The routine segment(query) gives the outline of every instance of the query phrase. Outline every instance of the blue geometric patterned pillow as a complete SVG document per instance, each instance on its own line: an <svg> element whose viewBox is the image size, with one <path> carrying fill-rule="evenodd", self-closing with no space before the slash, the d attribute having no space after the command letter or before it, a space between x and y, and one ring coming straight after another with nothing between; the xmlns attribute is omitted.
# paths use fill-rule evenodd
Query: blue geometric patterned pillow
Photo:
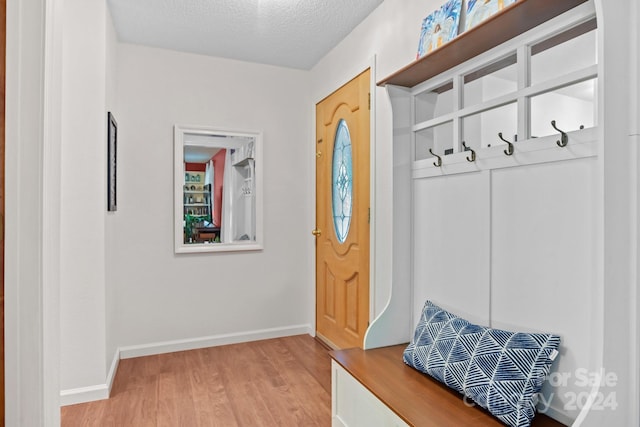
<svg viewBox="0 0 640 427"><path fill-rule="evenodd" d="M528 427L535 415L535 400L549 372L550 367L557 354L560 339L558 335L535 333L517 333L475 325L427 301L424 306L421 318L416 328L413 339L404 352L403 357L405 363L429 375L470 398L506 424L513 427Z"/></svg>

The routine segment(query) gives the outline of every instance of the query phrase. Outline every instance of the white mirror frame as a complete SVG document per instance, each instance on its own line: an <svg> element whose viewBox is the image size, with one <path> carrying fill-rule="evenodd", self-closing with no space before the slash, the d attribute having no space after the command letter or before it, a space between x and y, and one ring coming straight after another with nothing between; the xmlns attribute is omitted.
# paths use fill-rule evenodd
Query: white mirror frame
<svg viewBox="0 0 640 427"><path fill-rule="evenodd" d="M174 125L174 239L175 253L195 253L263 250L263 244L263 176L262 171L264 167L262 159L262 132L256 131L242 131L202 126L182 125ZM184 157L185 135L244 137L254 138L254 159L256 167L254 173L255 211L255 240L224 241L219 243L184 243L183 217ZM236 148L230 145L227 147L222 144L215 144L223 148ZM227 203L233 203L226 196ZM229 209L234 210L231 204Z"/></svg>

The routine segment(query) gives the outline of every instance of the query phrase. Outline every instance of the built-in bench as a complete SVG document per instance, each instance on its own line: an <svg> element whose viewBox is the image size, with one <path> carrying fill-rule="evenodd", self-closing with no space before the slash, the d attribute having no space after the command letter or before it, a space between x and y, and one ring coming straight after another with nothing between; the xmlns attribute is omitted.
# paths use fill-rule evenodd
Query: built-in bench
<svg viewBox="0 0 640 427"><path fill-rule="evenodd" d="M330 352L332 359L332 426L402 426L406 425L418 427L423 426L435 427L448 426L504 426L501 422L494 417L490 413L469 401L465 402L460 394L434 379L408 366L403 362L402 354L407 344L367 350L357 349L338 350ZM555 427L564 425L543 414L537 414L532 424L535 427Z"/></svg>

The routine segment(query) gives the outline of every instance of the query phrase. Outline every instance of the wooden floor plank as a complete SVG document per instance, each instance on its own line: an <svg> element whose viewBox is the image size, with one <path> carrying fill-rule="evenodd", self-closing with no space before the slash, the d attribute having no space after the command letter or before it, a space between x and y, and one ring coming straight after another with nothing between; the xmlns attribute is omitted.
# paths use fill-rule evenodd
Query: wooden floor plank
<svg viewBox="0 0 640 427"><path fill-rule="evenodd" d="M324 357L309 357L309 355L322 355L327 351L331 350L322 344L317 339L311 340L307 339L307 336L296 336L283 340L283 344L295 358L298 363L305 368L324 389L327 393L331 394L331 364L327 362Z"/></svg>
<svg viewBox="0 0 640 427"><path fill-rule="evenodd" d="M325 420L330 417L330 409L331 405L330 390L326 390L323 386L307 368L304 364L300 363L300 358L293 354L288 347L279 342L262 346L261 350L280 375L285 385L283 391L288 397L284 402L289 402L290 408L279 413L290 413L293 418L289 424L282 423L281 425L323 426ZM328 371L321 370L328 375L330 381L330 366Z"/></svg>
<svg viewBox="0 0 640 427"><path fill-rule="evenodd" d="M120 360L110 399L61 408L62 426L125 426L146 427L159 426L264 427L296 425L327 427L331 425L330 360L327 349L307 335L276 339Z"/></svg>
<svg viewBox="0 0 640 427"><path fill-rule="evenodd" d="M218 368L215 363L209 362L209 358L206 352L198 352L198 363L194 364L190 374L191 392L195 409L197 425L205 427L232 427L237 426L237 422L231 408L229 399L222 383L222 379Z"/></svg>
<svg viewBox="0 0 640 427"><path fill-rule="evenodd" d="M272 341L266 343L258 349L260 356L264 361L265 375L264 381L257 384L261 395L266 394L267 390L271 390L271 392L266 400L268 405L270 414L276 425L313 425L306 415L297 398L292 392L293 384L287 382L287 377L285 372L280 369L281 364L279 359L286 357L285 350L279 343ZM276 346L277 350L273 351Z"/></svg>
<svg viewBox="0 0 640 427"><path fill-rule="evenodd" d="M277 425L270 410L269 400L273 397L267 394L263 395L261 391L269 380L264 372L264 361L254 346L241 344L236 346L221 349L222 359L226 361L222 366L224 385L228 393L236 417L240 426L270 426ZM275 383L276 388L281 384Z"/></svg>

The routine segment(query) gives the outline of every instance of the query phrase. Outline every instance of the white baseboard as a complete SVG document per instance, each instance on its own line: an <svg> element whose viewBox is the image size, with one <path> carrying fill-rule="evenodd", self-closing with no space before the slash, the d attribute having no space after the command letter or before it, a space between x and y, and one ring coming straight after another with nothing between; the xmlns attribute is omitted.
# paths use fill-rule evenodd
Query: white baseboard
<svg viewBox="0 0 640 427"><path fill-rule="evenodd" d="M305 334L314 335L315 331L308 325L295 325L290 327L275 328L229 334L225 334L188 339L153 343L143 345L129 346L122 347L116 350L111 366L104 384L65 390L60 391L60 405L65 406L99 400L108 399L110 395L120 359L124 359L145 356L217 346L247 342Z"/></svg>
<svg viewBox="0 0 640 427"><path fill-rule="evenodd" d="M82 403L106 399L110 397L111 390L119 362L120 358L120 351L116 349L105 383L92 386L77 388L73 389L61 390L60 395L60 406L65 406Z"/></svg>
<svg viewBox="0 0 640 427"><path fill-rule="evenodd" d="M111 394L111 388L118 369L118 364L120 361L120 350L116 350L116 351L111 362L111 367L108 372L106 382L103 384L99 384L87 387L74 388L60 391L60 406L74 405L80 403L92 402L98 400L108 399Z"/></svg>
<svg viewBox="0 0 640 427"><path fill-rule="evenodd" d="M296 325L292 326L227 334L223 334L189 339L162 342L131 346L120 347L120 358L124 359L145 356L182 351L254 341L304 334L313 334L314 332L310 325Z"/></svg>
<svg viewBox="0 0 640 427"><path fill-rule="evenodd" d="M108 373L106 383L108 390L108 398L111 394L111 392L116 373L119 365L119 362L121 358L120 353L120 349L117 349L114 355L110 369Z"/></svg>
<svg viewBox="0 0 640 427"><path fill-rule="evenodd" d="M98 385L65 390L61 390L60 395L60 405L65 406L94 401L106 399L109 397L108 388L106 384L102 384Z"/></svg>

